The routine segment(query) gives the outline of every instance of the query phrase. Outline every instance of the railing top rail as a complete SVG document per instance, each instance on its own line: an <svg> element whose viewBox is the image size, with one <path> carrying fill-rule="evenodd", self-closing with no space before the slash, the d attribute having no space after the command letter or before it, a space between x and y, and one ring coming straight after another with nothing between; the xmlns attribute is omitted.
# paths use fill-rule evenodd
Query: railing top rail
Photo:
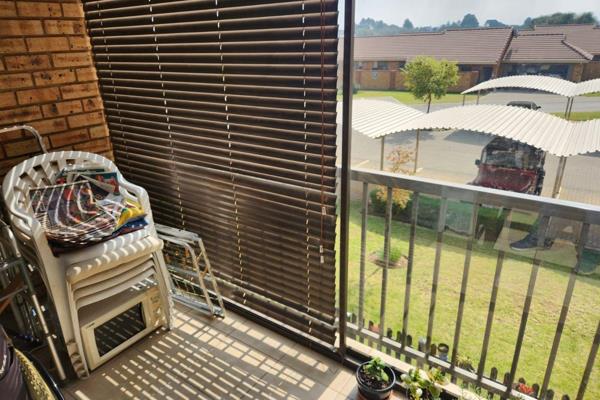
<svg viewBox="0 0 600 400"><path fill-rule="evenodd" d="M433 179L359 168L353 168L351 172L351 180L394 188L397 188L454 200L490 205L512 209L538 212L543 215L556 217L594 224L600 224L600 207L589 204L538 196L462 184L450 183Z"/></svg>

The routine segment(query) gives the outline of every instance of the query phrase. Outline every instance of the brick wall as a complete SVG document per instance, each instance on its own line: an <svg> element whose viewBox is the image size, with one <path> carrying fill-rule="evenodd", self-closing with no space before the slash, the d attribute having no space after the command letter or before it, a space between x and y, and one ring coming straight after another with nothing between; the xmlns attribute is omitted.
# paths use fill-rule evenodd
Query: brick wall
<svg viewBox="0 0 600 400"><path fill-rule="evenodd" d="M91 151L111 157L111 150L90 51L90 44L85 29L81 4L75 1L59 0L48 2L12 1L0 0L0 128L17 124L28 124L34 126L43 136L48 149L57 150L69 149ZM36 151L35 141L24 133L5 135L0 138L0 175L4 175L10 167Z"/></svg>

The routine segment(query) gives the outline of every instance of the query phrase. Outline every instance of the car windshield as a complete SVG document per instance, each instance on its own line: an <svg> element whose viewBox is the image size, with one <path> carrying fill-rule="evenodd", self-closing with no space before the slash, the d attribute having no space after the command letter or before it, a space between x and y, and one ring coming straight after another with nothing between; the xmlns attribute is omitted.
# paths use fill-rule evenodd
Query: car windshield
<svg viewBox="0 0 600 400"><path fill-rule="evenodd" d="M523 146L520 146L515 148L499 148L489 147L487 148L483 158L483 164L499 167L523 169L534 169L537 167L539 159L536 155L535 150L531 150Z"/></svg>

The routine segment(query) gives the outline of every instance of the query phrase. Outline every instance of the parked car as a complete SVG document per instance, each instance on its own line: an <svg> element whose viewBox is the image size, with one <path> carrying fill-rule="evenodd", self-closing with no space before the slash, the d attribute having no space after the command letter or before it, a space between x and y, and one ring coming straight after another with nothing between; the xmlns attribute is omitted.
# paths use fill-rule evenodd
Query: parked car
<svg viewBox="0 0 600 400"><path fill-rule="evenodd" d="M541 108L542 107L538 105L534 102L530 101L512 101L506 104L509 106L512 106L530 109L533 110L537 110Z"/></svg>
<svg viewBox="0 0 600 400"><path fill-rule="evenodd" d="M501 137L497 137L485 146L481 154L481 159L474 161L478 168L478 174L471 184L479 186L512 191L537 195L541 194L545 173L544 169L545 157L545 152L529 145Z"/></svg>
<svg viewBox="0 0 600 400"><path fill-rule="evenodd" d="M478 174L471 184L479 186L530 194L541 195L545 173L544 167L545 159L545 152L532 146L502 137L497 137L484 147L481 154L481 158L475 161L478 170ZM511 101L506 105L536 110L542 108L535 103L530 101Z"/></svg>

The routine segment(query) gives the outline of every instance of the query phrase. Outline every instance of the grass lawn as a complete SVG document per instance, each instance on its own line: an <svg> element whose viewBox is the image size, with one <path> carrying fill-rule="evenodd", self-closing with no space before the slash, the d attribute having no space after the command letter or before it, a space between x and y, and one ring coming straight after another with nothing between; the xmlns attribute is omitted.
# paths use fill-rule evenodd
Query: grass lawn
<svg viewBox="0 0 600 400"><path fill-rule="evenodd" d="M590 111L588 112L573 112L570 117L570 120L577 121L583 121L595 119L600 119L600 111ZM561 117L561 118L565 116L563 112L558 112L556 113L552 113L553 115Z"/></svg>
<svg viewBox="0 0 600 400"><path fill-rule="evenodd" d="M590 93L583 95L586 97L600 97L600 92L595 92L597 93Z"/></svg>
<svg viewBox="0 0 600 400"><path fill-rule="evenodd" d="M411 93L406 91L388 91L366 90L359 90L354 96L354 98L384 97L392 97L405 104L425 104L420 100L415 99ZM439 99L434 99L432 103L462 103L463 95L456 93L450 93ZM468 95L467 100L476 98L474 95Z"/></svg>
<svg viewBox="0 0 600 400"><path fill-rule="evenodd" d="M553 262L544 261L539 271L517 374L530 384L537 383L541 385L574 258L574 246L555 243L552 248L556 256L545 256ZM550 386L558 394L568 394L575 397L600 315L600 278L597 274L592 276L578 276L556 361ZM503 266L485 371L488 375L492 367L498 368L500 378L510 370L515 343L532 266L530 257L507 253ZM499 240L494 242L476 242L473 248L459 348L459 355L471 358L475 367L479 361L498 251ZM432 343L448 343L452 349L464 263L466 241L464 236L447 231L444 235ZM416 237L408 329L415 345L419 337L426 337L435 253L435 231L419 226ZM379 320L382 271L373 261L372 254L380 254L383 246L384 219L378 216L369 215L368 222L365 300L365 318L377 324ZM361 215L359 203L352 203L350 220L348 310L358 314ZM401 330L405 291L406 268L389 269L386 308L386 329ZM408 254L409 225L395 220L392 225L392 246L395 253ZM597 361L588 385L586 399L600 399L600 363ZM532 215L513 214L513 222L522 232L511 226L511 241L525 236L524 224L532 221ZM586 260L593 264L599 263L598 256L586 254Z"/></svg>

